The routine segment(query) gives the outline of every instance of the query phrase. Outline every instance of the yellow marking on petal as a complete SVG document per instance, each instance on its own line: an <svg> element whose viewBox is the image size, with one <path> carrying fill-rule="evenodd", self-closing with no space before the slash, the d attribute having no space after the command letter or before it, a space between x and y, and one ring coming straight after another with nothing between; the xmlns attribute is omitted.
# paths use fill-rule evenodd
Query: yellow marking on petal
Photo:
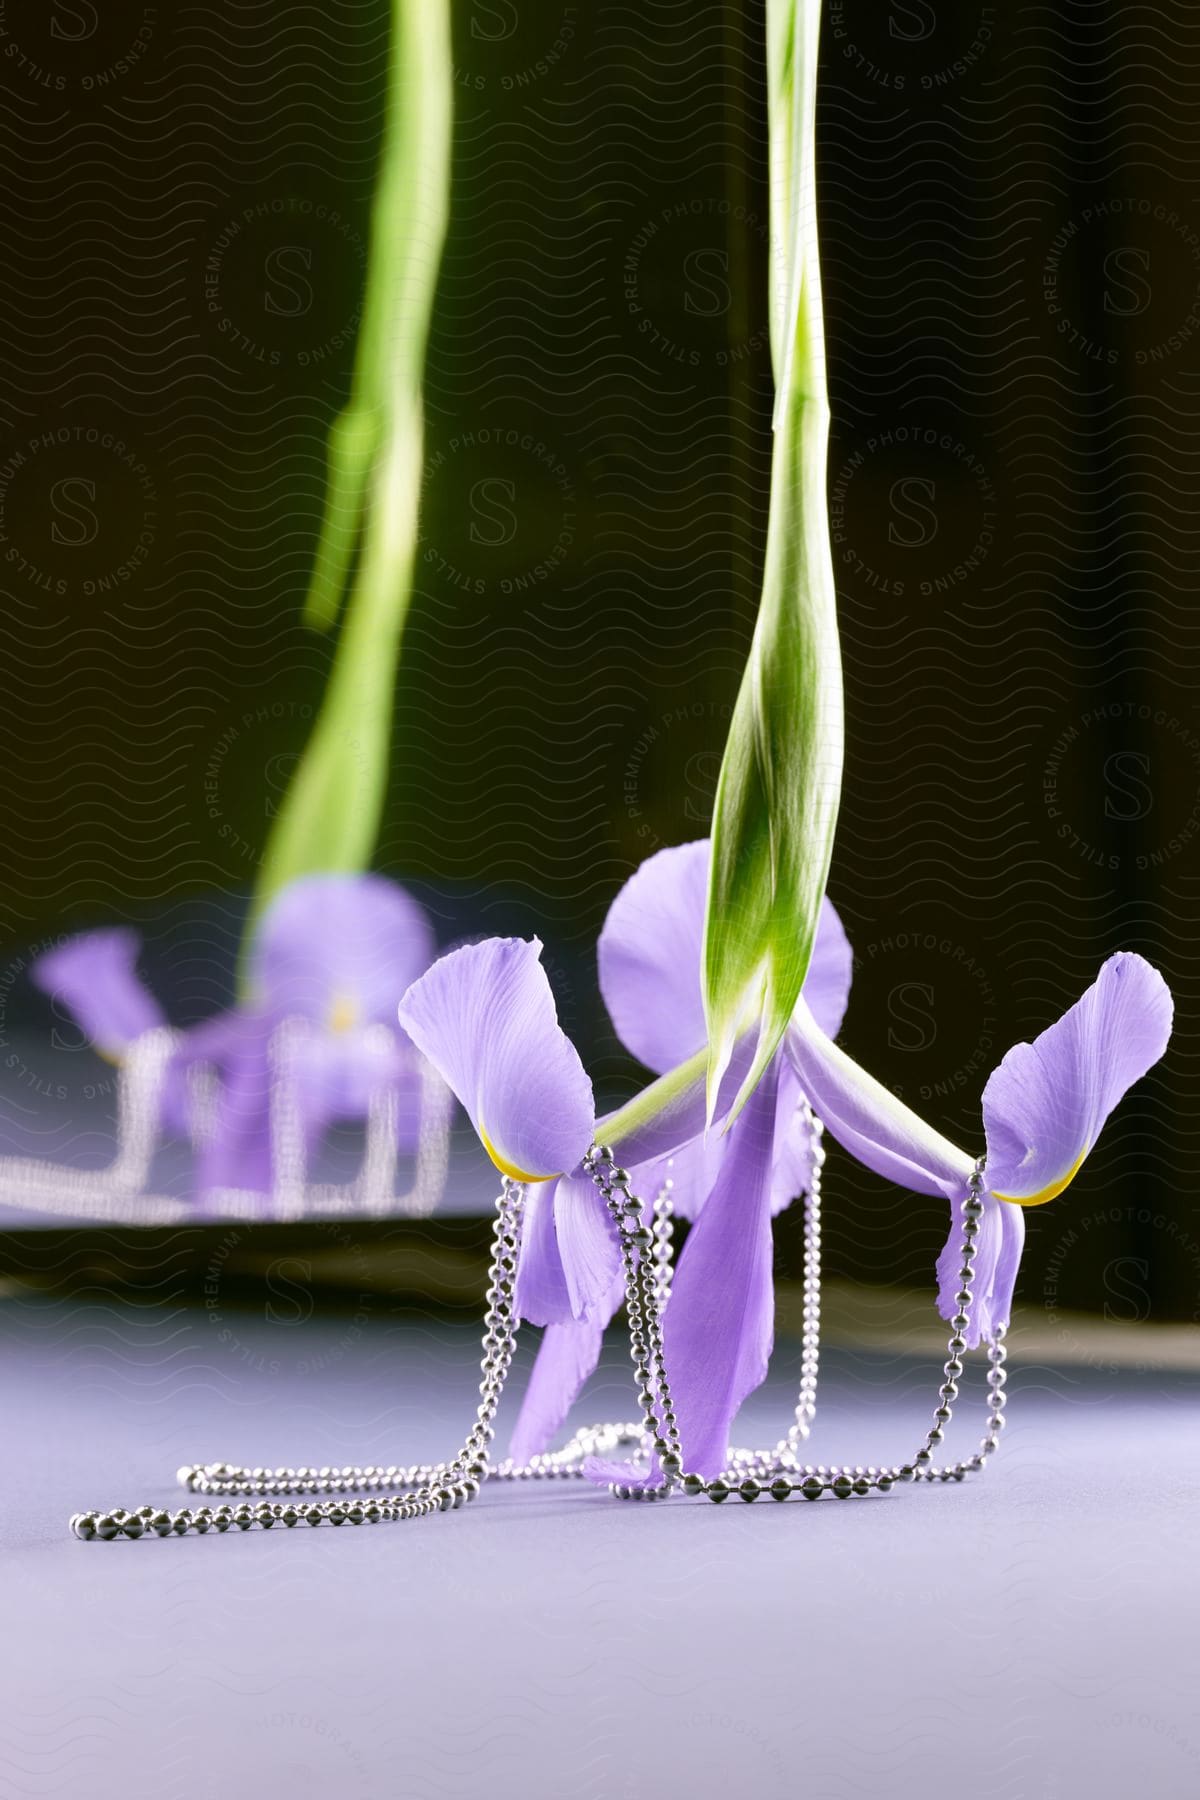
<svg viewBox="0 0 1200 1800"><path fill-rule="evenodd" d="M1085 1149L1064 1176L1033 1195L1028 1197L1010 1196L993 1191L996 1198L1023 1207L1032 1207L1041 1205L1051 1201L1061 1194L1074 1178L1086 1157L1087 1152Z"/></svg>
<svg viewBox="0 0 1200 1800"><path fill-rule="evenodd" d="M354 997L346 994L336 994L331 1003L327 1023L328 1030L334 1035L344 1035L356 1026L359 1016L359 1007Z"/></svg>
<svg viewBox="0 0 1200 1800"><path fill-rule="evenodd" d="M549 1174L536 1174L521 1170L502 1156L495 1147L488 1134L481 1119L478 1126L478 1134L487 1153L499 1171L515 1181L525 1184L537 1183L556 1178L560 1171Z"/></svg>

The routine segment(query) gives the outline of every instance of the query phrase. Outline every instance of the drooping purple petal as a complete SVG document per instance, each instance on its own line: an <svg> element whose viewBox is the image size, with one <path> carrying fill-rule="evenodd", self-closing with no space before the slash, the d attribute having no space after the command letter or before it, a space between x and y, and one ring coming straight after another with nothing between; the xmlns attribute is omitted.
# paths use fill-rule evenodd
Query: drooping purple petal
<svg viewBox="0 0 1200 1800"><path fill-rule="evenodd" d="M445 955L409 989L399 1007L400 1022L456 1093L495 1164L514 1179L530 1182L575 1169L591 1142L594 1125L593 1090L576 1051L558 1024L553 997L540 960L540 940L490 939Z"/></svg>
<svg viewBox="0 0 1200 1800"><path fill-rule="evenodd" d="M599 982L614 1027L626 1047L649 1067L662 1074L703 1048L707 1038L700 975L711 844L707 839L661 850L641 865L612 902L598 945ZM823 1029L832 1037L841 1026L850 987L853 956L833 905L824 899L804 994Z"/></svg>
<svg viewBox="0 0 1200 1800"><path fill-rule="evenodd" d="M271 1132L271 1096L273 1075L269 1044L274 1022L262 1014L235 1012L221 1015L188 1034L177 1062L182 1073L198 1065L211 1065L218 1078L212 1118L197 1145L196 1187L201 1196L215 1189L240 1189L269 1195L274 1185Z"/></svg>
<svg viewBox="0 0 1200 1800"><path fill-rule="evenodd" d="M964 1334L968 1348L974 1348L991 1337L998 1326L1010 1324L1014 1290L1025 1238L1025 1220L1023 1210L988 1193L983 1196L983 1211L972 1270L971 1301L967 1308L968 1328ZM951 1208L951 1224L947 1242L937 1261L938 1309L943 1319L950 1320L958 1310L956 1298L962 1264L962 1221L957 1203Z"/></svg>
<svg viewBox="0 0 1200 1800"><path fill-rule="evenodd" d="M983 1333L988 1336L997 1326L1010 1324L1015 1287L1025 1243L1026 1223L1023 1210L998 1201L1001 1211L1001 1239L990 1289L977 1320Z"/></svg>
<svg viewBox="0 0 1200 1800"><path fill-rule="evenodd" d="M781 1116L777 1089L784 1066L777 1058L728 1134L711 1134L722 1147L714 1182L699 1211L678 1263L664 1325L664 1352L679 1423L685 1469L710 1477L726 1466L730 1425L743 1400L765 1377L773 1340L774 1315L771 1223L777 1122ZM604 1458L588 1458L583 1469L588 1480L643 1488L657 1483L661 1475L654 1458L648 1468Z"/></svg>
<svg viewBox="0 0 1200 1800"><path fill-rule="evenodd" d="M549 1448L584 1385L598 1365L606 1321L599 1316L591 1320L551 1324L545 1329L509 1446L509 1456L522 1464Z"/></svg>
<svg viewBox="0 0 1200 1800"><path fill-rule="evenodd" d="M181 1034L168 1066L163 1091L163 1116L170 1129L189 1136L196 1125L195 1108L197 1071L204 1070L218 1080L227 1058L237 1052L245 1038L245 1015L233 1009L213 1016Z"/></svg>
<svg viewBox="0 0 1200 1800"><path fill-rule="evenodd" d="M635 1191L649 1208L668 1182L674 1210L682 1218L692 1220L698 1216L715 1184L731 1137L715 1127L706 1134L701 1134L672 1153L635 1166L631 1171Z"/></svg>
<svg viewBox="0 0 1200 1800"><path fill-rule="evenodd" d="M136 1037L165 1023L163 1010L135 972L141 942L134 931L118 928L88 933L71 939L38 958L30 968L31 979L58 1006L68 1012L98 1052L112 1059L119 1059Z"/></svg>
<svg viewBox="0 0 1200 1800"><path fill-rule="evenodd" d="M1169 991L1159 971L1135 953L1119 953L1110 957L1081 999L1031 1043L1020 1043L1010 1050L988 1080L983 1096L988 1185L998 1194L1026 1205L1042 1204L1061 1192L1095 1143L1103 1124L1122 1096L1163 1054L1170 1034L1173 1008Z"/></svg>
<svg viewBox="0 0 1200 1800"><path fill-rule="evenodd" d="M664 1325L664 1356L679 1423L685 1470L711 1477L722 1471L727 1461L730 1425L742 1402L764 1379L773 1342L774 1308L772 1280L771 1175L775 1128L777 1067L766 1073L730 1133L730 1145L715 1186L690 1233L678 1263Z"/></svg>
<svg viewBox="0 0 1200 1800"><path fill-rule="evenodd" d="M622 1300L622 1280L617 1257L617 1272L602 1300L592 1300L586 1317L573 1316L571 1296L560 1250L556 1219L557 1191L565 1186L563 1179L529 1189L514 1299L517 1317L546 1326L510 1446L510 1455L520 1463L548 1448L584 1384L598 1363L604 1329ZM604 1243L601 1259L612 1267L610 1244Z"/></svg>
<svg viewBox="0 0 1200 1800"><path fill-rule="evenodd" d="M606 1204L591 1178L583 1174L559 1177L554 1194L554 1217L558 1245L573 1316L579 1320L602 1313L606 1319L611 1316L610 1295L622 1272L618 1230Z"/></svg>
<svg viewBox="0 0 1200 1800"><path fill-rule="evenodd" d="M780 1058L776 1129L772 1175L771 1210L774 1217L794 1200L809 1192L813 1169L812 1129L806 1100L790 1058Z"/></svg>
<svg viewBox="0 0 1200 1800"><path fill-rule="evenodd" d="M213 1188L232 1188L270 1194L276 1184L272 1119L273 1100L282 1081L292 1083L292 1098L306 1155L311 1155L327 1127L336 1120L365 1118L374 1093L394 1089L401 1102L400 1138L414 1139L418 1097L412 1072L405 1066L400 1041L382 1026L333 1037L314 1028L297 1034L286 1046L286 1071L280 1059L280 1020L264 1012L233 1010L214 1016L183 1034L172 1060L167 1091L171 1123L195 1136L197 1147L196 1188L202 1195ZM207 1115L197 1109L196 1083L207 1070L215 1080Z"/></svg>
<svg viewBox="0 0 1200 1800"><path fill-rule="evenodd" d="M514 1310L517 1318L537 1326L570 1321L572 1316L571 1302L559 1250L554 1215L555 1181L547 1181L529 1188L526 1196L524 1224L514 1289Z"/></svg>
<svg viewBox="0 0 1200 1800"><path fill-rule="evenodd" d="M314 875L294 882L280 893L263 917L254 940L249 968L257 1007L281 1017L298 1015L336 1033L378 1021L394 1027L396 1005L409 986L430 966L435 950L432 926L423 908L400 886L378 875Z"/></svg>
<svg viewBox="0 0 1200 1800"><path fill-rule="evenodd" d="M802 1000L785 1041L799 1080L813 1108L835 1138L863 1164L885 1178L914 1191L954 1198L962 1192L973 1167L972 1159L946 1139L861 1068L823 1033Z"/></svg>

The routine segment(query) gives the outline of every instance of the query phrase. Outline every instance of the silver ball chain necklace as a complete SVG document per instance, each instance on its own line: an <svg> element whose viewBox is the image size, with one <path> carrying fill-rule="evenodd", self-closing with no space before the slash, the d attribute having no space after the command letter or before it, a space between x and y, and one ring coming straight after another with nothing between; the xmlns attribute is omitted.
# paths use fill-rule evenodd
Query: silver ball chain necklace
<svg viewBox="0 0 1200 1800"><path fill-rule="evenodd" d="M151 1506L75 1513L69 1528L82 1541L106 1541L276 1527L377 1524L428 1517L473 1502L487 1481L583 1479L586 1459L625 1450L658 1476L646 1485L609 1484L616 1499L647 1502L665 1500L677 1491L718 1504L735 1494L748 1503L766 1495L779 1502L888 1493L896 1483L961 1481L980 1471L996 1449L1005 1421L1005 1325L987 1339L988 1413L986 1432L973 1456L939 1467L933 1463L958 1397L982 1210L984 1159L977 1161L961 1206L957 1306L932 1425L909 1463L882 1467L812 1465L799 1460L815 1416L819 1353L821 1173L825 1158L821 1122L807 1110L812 1172L805 1201L801 1376L793 1423L772 1450L731 1449L727 1469L711 1480L686 1470L663 1354L663 1314L671 1289L673 1218L670 1181L657 1194L648 1223L644 1204L608 1147L593 1145L583 1162L619 1229L629 1345L638 1391L641 1421L583 1426L562 1449L535 1456L525 1463L491 1459L496 1414L513 1359L516 1334L513 1297L525 1207L525 1188L505 1176L496 1204L482 1346L480 1405L462 1447L451 1460L430 1465L250 1468L217 1462L182 1467L176 1479L200 1504L172 1511Z"/></svg>

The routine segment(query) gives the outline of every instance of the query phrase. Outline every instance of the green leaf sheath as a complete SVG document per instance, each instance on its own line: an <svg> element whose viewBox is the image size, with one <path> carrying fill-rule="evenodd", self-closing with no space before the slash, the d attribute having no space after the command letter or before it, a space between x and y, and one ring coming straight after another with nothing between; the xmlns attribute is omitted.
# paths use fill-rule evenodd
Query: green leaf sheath
<svg viewBox="0 0 1200 1800"><path fill-rule="evenodd" d="M816 206L815 115L820 0L769 0L772 345L777 391L768 532L762 597L752 645L728 736L716 799L703 971L710 1048L708 1077L710 1106L739 1034L758 1025L758 1051L734 1109L735 1116L779 1046L807 973L832 851L843 766L843 699L826 489L828 425Z"/></svg>
<svg viewBox="0 0 1200 1800"><path fill-rule="evenodd" d="M385 138L372 218L370 264L350 400L329 434L326 503L304 615L307 623L322 630L336 624L356 554L358 558L331 673L319 714L268 840L243 947L243 957L259 915L276 893L298 877L317 872L353 872L367 867L374 851L386 791L400 639L411 596L423 456L422 382L430 322L448 215L453 91L449 0L394 0Z"/></svg>

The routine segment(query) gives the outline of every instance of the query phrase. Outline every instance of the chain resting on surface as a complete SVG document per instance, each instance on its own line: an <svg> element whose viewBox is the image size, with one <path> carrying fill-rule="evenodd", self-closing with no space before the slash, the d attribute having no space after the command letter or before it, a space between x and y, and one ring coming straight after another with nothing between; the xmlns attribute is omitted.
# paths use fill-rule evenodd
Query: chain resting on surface
<svg viewBox="0 0 1200 1800"><path fill-rule="evenodd" d="M793 1424L773 1450L731 1450L728 1467L714 1479L687 1472L664 1359L662 1323L670 1293L673 1208L669 1178L656 1197L648 1226L643 1202L630 1190L630 1177L605 1146L593 1146L583 1163L610 1211L619 1237L630 1348L641 1411L640 1421L583 1426L563 1447L519 1463L491 1460L496 1414L513 1359L516 1328L513 1299L525 1206L524 1187L506 1176L497 1203L482 1344L480 1406L462 1447L450 1461L415 1465L255 1468L216 1463L181 1467L177 1480L200 1504L173 1510L153 1506L74 1514L70 1529L79 1539L105 1541L261 1528L398 1522L458 1509L477 1498L486 1480L583 1479L587 1459L625 1453L639 1470L637 1482L613 1483L610 1491L622 1500L656 1501L678 1491L719 1504L735 1494L748 1503L766 1495L778 1501L886 1493L899 1481L961 1481L984 1467L1005 1424L1005 1327L998 1327L988 1343L989 1414L986 1433L972 1457L939 1467L933 1463L957 1400L982 1211L983 1163L977 1163L960 1209L962 1235L956 1312L933 1423L909 1463L878 1468L801 1464L798 1453L815 1418L820 1326L820 1215L823 1150L821 1122L805 1110L810 1132L810 1179L805 1201L805 1263L800 1386Z"/></svg>

